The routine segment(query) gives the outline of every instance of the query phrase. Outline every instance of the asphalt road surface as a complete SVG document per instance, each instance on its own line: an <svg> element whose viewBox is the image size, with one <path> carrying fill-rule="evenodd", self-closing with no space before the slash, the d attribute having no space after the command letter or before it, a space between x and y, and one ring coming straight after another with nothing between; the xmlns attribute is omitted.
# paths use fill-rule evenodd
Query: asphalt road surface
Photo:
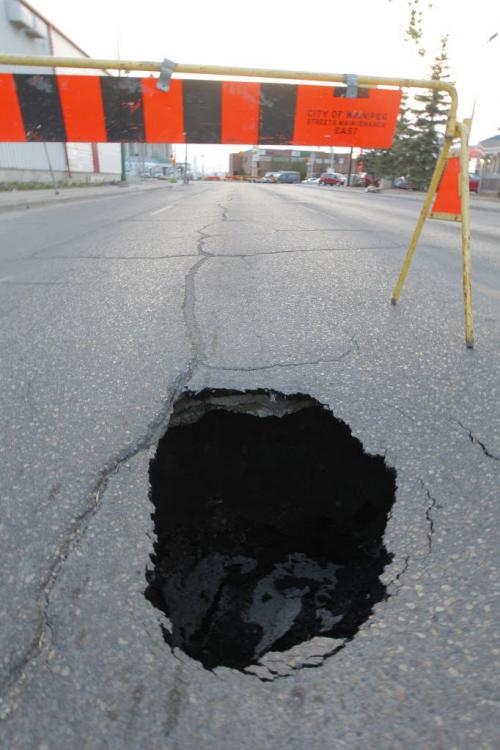
<svg viewBox="0 0 500 750"><path fill-rule="evenodd" d="M498 540L494 526L500 487L500 205L473 200L473 285L476 349L464 348L459 225L429 222L398 306L388 304L423 196L289 185L245 185L197 183L2 214L0 218L0 344L1 495L0 540L1 747L11 750L149 750L365 750L493 749L499 746ZM177 649L173 654L162 638L160 613L144 598L145 574L153 544L147 468L179 392L206 388L256 389L310 394L348 423L367 451L382 454L397 473L397 495L384 540L394 559L382 574L389 593L345 649L312 668L293 669L288 676L268 682L226 667L209 671Z"/></svg>

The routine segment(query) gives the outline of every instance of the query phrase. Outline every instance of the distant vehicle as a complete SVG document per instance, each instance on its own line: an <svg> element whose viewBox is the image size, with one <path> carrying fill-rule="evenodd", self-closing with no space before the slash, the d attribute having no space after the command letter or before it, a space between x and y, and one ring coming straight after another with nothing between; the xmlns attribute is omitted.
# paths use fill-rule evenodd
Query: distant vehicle
<svg viewBox="0 0 500 750"><path fill-rule="evenodd" d="M319 178L314 178L310 177L312 178L308 178L302 181L303 184L318 184L319 182Z"/></svg>
<svg viewBox="0 0 500 750"><path fill-rule="evenodd" d="M350 174L350 187L366 187L366 173L361 173L355 172Z"/></svg>
<svg viewBox="0 0 500 750"><path fill-rule="evenodd" d="M480 175L473 173L469 173L469 191L472 193L476 193L476 195L479 191L480 181Z"/></svg>
<svg viewBox="0 0 500 750"><path fill-rule="evenodd" d="M265 177L260 178L258 182L265 183L273 183L277 182L278 175L281 174L278 172L266 172L264 176Z"/></svg>
<svg viewBox="0 0 500 750"><path fill-rule="evenodd" d="M343 186L346 182L346 175L342 174L343 173L329 172L330 174L334 174L341 182L341 183Z"/></svg>
<svg viewBox="0 0 500 750"><path fill-rule="evenodd" d="M282 171L277 174L276 182L281 183L300 183L300 173L295 171Z"/></svg>
<svg viewBox="0 0 500 750"><path fill-rule="evenodd" d="M320 185L338 186L343 185L343 177L341 174L332 172L325 172L320 176L319 181Z"/></svg>
<svg viewBox="0 0 500 750"><path fill-rule="evenodd" d="M356 172L351 174L350 185L354 187L371 187L369 186L379 187L381 178L377 175L364 172Z"/></svg>
<svg viewBox="0 0 500 750"><path fill-rule="evenodd" d="M394 181L394 187L400 189L408 190L411 189L409 183L404 176L401 176Z"/></svg>

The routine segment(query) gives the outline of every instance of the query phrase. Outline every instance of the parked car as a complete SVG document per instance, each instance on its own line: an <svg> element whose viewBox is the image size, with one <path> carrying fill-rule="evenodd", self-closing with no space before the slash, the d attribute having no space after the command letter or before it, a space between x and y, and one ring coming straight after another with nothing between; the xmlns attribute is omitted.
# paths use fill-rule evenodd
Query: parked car
<svg viewBox="0 0 500 750"><path fill-rule="evenodd" d="M304 180L301 182L304 184L318 184L319 182L319 178L308 178Z"/></svg>
<svg viewBox="0 0 500 750"><path fill-rule="evenodd" d="M327 185L332 186L343 185L343 177L341 174L332 172L325 172L320 176L319 181L319 185Z"/></svg>
<svg viewBox="0 0 500 750"><path fill-rule="evenodd" d="M404 176L401 176L394 181L394 187L400 189L408 190L410 189L410 185L409 183Z"/></svg>
<svg viewBox="0 0 500 750"><path fill-rule="evenodd" d="M477 193L479 192L480 180L480 175L473 173L469 173L469 192L478 194Z"/></svg>
<svg viewBox="0 0 500 750"><path fill-rule="evenodd" d="M300 173L295 171L282 171L278 173L276 181L279 183L300 183Z"/></svg>

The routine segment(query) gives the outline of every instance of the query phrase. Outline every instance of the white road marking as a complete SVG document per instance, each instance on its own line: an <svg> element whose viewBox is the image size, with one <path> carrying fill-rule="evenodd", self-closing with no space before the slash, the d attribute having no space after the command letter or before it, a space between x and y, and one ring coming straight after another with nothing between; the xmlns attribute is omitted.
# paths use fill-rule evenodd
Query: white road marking
<svg viewBox="0 0 500 750"><path fill-rule="evenodd" d="M169 204L169 205L163 207L152 212L151 213L152 216L160 213L164 211L173 207L173 204Z"/></svg>

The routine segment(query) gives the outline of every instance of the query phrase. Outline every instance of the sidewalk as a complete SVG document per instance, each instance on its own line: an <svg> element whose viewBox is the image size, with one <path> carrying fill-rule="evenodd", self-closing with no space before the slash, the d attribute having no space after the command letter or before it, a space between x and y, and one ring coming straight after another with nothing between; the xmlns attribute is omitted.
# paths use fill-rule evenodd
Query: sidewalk
<svg viewBox="0 0 500 750"><path fill-rule="evenodd" d="M125 186L117 185L107 185L87 187L59 188L57 194L54 189L22 190L4 191L0 192L0 212L12 211L34 207L93 199L146 190L173 188L173 184L162 181L151 180L137 183L132 183Z"/></svg>
<svg viewBox="0 0 500 750"><path fill-rule="evenodd" d="M470 209L485 210L499 209L500 205L500 199L493 194L480 194L470 193ZM410 201L423 203L426 195L425 191L408 191L391 188L384 188L378 194L395 196L401 199ZM349 187L350 190L364 191L364 188L357 188Z"/></svg>

